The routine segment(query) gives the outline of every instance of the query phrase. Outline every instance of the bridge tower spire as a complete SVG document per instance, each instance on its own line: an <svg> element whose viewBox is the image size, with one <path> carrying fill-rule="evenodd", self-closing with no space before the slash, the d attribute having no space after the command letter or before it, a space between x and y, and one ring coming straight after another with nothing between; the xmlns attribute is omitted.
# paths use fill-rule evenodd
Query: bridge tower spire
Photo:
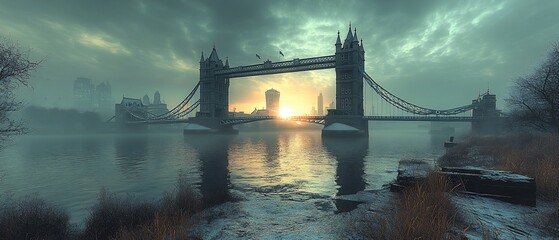
<svg viewBox="0 0 559 240"><path fill-rule="evenodd" d="M336 52L337 52L341 50L342 42L341 44L340 33L338 29L336 44L335 42Z"/></svg>
<svg viewBox="0 0 559 240"><path fill-rule="evenodd" d="M352 34L351 27L351 23L350 21L348 32L346 36L346 40L345 38L343 47L345 48L351 45L352 45L352 43L354 39L353 32Z"/></svg>

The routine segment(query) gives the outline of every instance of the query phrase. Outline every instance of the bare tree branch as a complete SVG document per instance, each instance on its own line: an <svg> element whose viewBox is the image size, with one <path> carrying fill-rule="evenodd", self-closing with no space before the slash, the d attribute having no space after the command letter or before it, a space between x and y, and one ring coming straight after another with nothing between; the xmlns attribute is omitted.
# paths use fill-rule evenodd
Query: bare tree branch
<svg viewBox="0 0 559 240"><path fill-rule="evenodd" d="M29 86L28 80L31 72L37 69L41 61L31 61L29 55L30 50L23 51L16 42L14 42L0 36L0 142L7 139L11 136L21 134L26 131L22 123L14 120L10 118L10 113L21 109L22 104L16 100L13 92L19 85Z"/></svg>
<svg viewBox="0 0 559 240"><path fill-rule="evenodd" d="M546 131L559 132L559 45L556 44L543 64L539 67L530 75L518 78L515 82L513 88L507 101L512 111L512 115L516 121L521 125L528 125L542 131Z"/></svg>

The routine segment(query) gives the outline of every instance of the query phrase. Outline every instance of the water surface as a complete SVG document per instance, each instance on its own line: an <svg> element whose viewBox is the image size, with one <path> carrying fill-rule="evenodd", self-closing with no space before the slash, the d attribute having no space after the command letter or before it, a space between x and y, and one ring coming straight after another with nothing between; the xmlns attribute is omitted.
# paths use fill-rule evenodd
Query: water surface
<svg viewBox="0 0 559 240"><path fill-rule="evenodd" d="M416 158L433 160L442 153L442 138L432 138L425 129L410 127L402 129L372 130L368 139L322 139L319 131L301 131L242 133L235 136L184 136L180 133L124 135L110 134L81 136L67 135L21 136L0 151L0 191L18 196L35 194L68 210L71 215L71 222L80 224L96 201L99 190L103 187L116 194L134 194L139 197L149 199L159 199L163 192L171 190L181 172L191 184L196 187L206 200L220 203L235 199L248 202L268 202L280 204L287 202L294 202L305 206L297 211L300 216L311 215L316 211L333 214L354 209L354 205L334 200L335 196L351 194L365 190L379 189L395 177L399 159Z"/></svg>

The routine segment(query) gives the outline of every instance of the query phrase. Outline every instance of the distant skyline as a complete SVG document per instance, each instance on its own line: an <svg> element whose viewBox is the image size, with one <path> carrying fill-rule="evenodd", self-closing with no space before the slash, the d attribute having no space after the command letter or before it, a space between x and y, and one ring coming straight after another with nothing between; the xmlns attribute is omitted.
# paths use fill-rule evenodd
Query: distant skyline
<svg viewBox="0 0 559 240"><path fill-rule="evenodd" d="M73 81L78 77L85 77L97 82L110 82L116 103L122 95L139 98L158 89L171 107L178 104L195 85L199 77L198 63L201 53L209 54L214 43L220 57L228 59L231 66L256 64L268 59L277 61L333 54L337 31L346 34L350 20L364 44L367 71L384 87L401 98L422 106L441 109L468 104L479 93L489 89L498 96L498 108L503 108L512 81L519 76L530 73L545 57L551 46L559 41L559 21L552 21L559 6L559 1L549 0L535 2L518 0L502 1L446 1L440 0L408 1L162 1L21 1L0 0L0 34L15 41L25 48L30 47L33 58L46 59L31 79L32 89L20 88L19 92L25 104L53 107L63 99L69 102L66 107L71 107ZM230 110L250 112L256 106L266 106L262 93L271 88L281 89L283 106L290 106L296 114L304 114L317 104L316 95L321 91L327 104L334 99L335 74L333 70L317 71L232 79L230 90Z"/></svg>

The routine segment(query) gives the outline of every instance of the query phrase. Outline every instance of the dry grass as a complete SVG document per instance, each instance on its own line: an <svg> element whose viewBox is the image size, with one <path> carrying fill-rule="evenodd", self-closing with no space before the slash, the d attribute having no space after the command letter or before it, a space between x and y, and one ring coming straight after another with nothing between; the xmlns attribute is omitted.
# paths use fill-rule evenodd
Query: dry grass
<svg viewBox="0 0 559 240"><path fill-rule="evenodd" d="M97 204L92 209L86 220L86 227L84 231L85 236L91 239L106 239L113 238L120 231L127 230L131 230L143 225L149 224L155 217L157 213L157 205L153 202L143 201L130 197L122 198L114 195L105 190L101 190Z"/></svg>
<svg viewBox="0 0 559 240"><path fill-rule="evenodd" d="M537 195L539 199L556 202L556 206L554 212L550 214L549 224L559 225L559 135L555 134L519 134L499 137L493 137L473 138L467 143L460 147L464 150L459 149L458 153L451 153L452 150L440 159L438 164L443 165L452 164L453 159L460 159L460 164L465 165L480 166L476 159L471 157L465 157L459 158L455 155L461 155L465 156L472 155L467 151L477 150L477 155L484 155L489 157L495 161L489 167L501 170L513 171L534 178L537 186Z"/></svg>
<svg viewBox="0 0 559 240"><path fill-rule="evenodd" d="M115 238L124 240L133 239L188 239L188 231L192 224L192 215L202 210L203 205L196 193L187 184L183 177L180 177L174 192L165 194L161 201L160 206L154 217L148 223L140 225L134 228L121 228Z"/></svg>
<svg viewBox="0 0 559 240"><path fill-rule="evenodd" d="M103 189L100 193L97 204L92 208L86 220L85 228L82 232L75 231L74 227L69 224L69 216L64 210L51 205L38 198L19 200L8 199L0 201L0 239L54 239L58 240L71 239L187 239L188 231L192 224L192 216L204 208L197 193L192 190L181 175L173 192L166 193L159 202L142 200L136 198L132 196L124 197L118 197Z"/></svg>
<svg viewBox="0 0 559 240"><path fill-rule="evenodd" d="M451 229L455 226L458 218L457 213L450 199L450 194L454 191L454 187L450 181L445 177L434 173L430 173L425 180L404 190L398 201L396 214L379 216L378 214L370 216L363 216L352 221L353 226L349 226L351 230L356 230L360 238L371 239L448 239L459 238L458 234L452 233Z"/></svg>
<svg viewBox="0 0 559 240"><path fill-rule="evenodd" d="M147 224L142 225L132 229L126 228L121 228L115 238L124 240L141 239L188 239L188 230L190 226L187 220L188 217L171 216L165 215L156 214L155 218L151 222Z"/></svg>
<svg viewBox="0 0 559 240"><path fill-rule="evenodd" d="M500 151L496 157L500 159L498 166L499 169L507 170L517 172L534 178L536 182L538 195L541 199L550 200L554 200L559 199L559 136L555 135L540 136L525 144L507 148L497 147Z"/></svg>
<svg viewBox="0 0 559 240"><path fill-rule="evenodd" d="M559 198L559 135L542 135L521 134L502 137L493 137L473 138L467 143L457 146L456 149L452 149L439 159L440 166L463 166L467 165L492 168L520 173L534 178L538 187L537 191L539 198L547 200L554 200ZM478 161L480 156L488 156L492 160L489 164ZM478 152L472 155L478 155L478 157L472 157L471 153L474 149Z"/></svg>
<svg viewBox="0 0 559 240"><path fill-rule="evenodd" d="M400 201L398 212L396 216L395 239L445 239L449 238L448 232L454 224L456 213L452 204L448 193L454 188L446 177L432 173L427 176L425 181L405 190Z"/></svg>
<svg viewBox="0 0 559 240"><path fill-rule="evenodd" d="M32 196L31 198L18 200L8 199L4 199L0 204L0 239L68 239L72 238L73 227L69 223L69 215L63 210L42 200Z"/></svg>

